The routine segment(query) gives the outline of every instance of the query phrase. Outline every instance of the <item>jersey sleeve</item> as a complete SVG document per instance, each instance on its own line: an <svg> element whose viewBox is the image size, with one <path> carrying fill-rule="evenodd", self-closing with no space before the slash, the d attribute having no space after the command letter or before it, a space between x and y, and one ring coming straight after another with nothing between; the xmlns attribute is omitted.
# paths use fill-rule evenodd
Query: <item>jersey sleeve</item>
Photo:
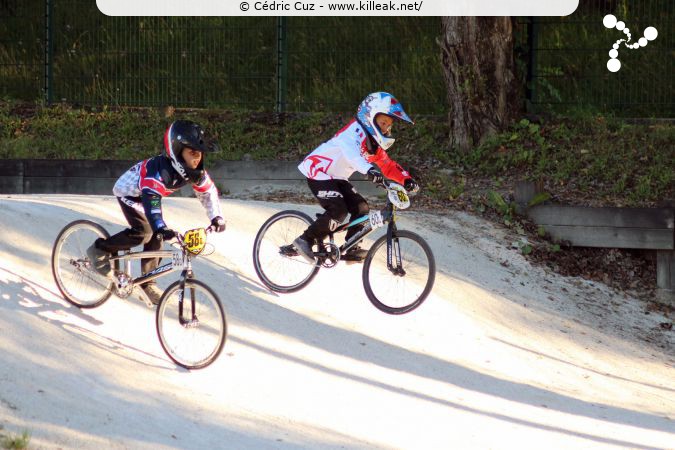
<svg viewBox="0 0 675 450"><path fill-rule="evenodd" d="M172 192L166 188L164 180L161 174L159 164L152 159L145 161L141 164L139 178L139 188L141 192L141 201L147 218L153 230L156 231L167 226L163 219L161 201L164 196L168 195Z"/></svg>
<svg viewBox="0 0 675 450"><path fill-rule="evenodd" d="M375 154L367 157L368 162L375 164L379 167L385 177L400 184L404 184L404 181L411 178L410 174L397 163L389 157L387 153L382 148L378 148Z"/></svg>
<svg viewBox="0 0 675 450"><path fill-rule="evenodd" d="M212 180L205 170L204 174L198 183L192 185L195 194L206 211L209 221L218 216L222 217L219 200L218 192L216 187Z"/></svg>
<svg viewBox="0 0 675 450"><path fill-rule="evenodd" d="M145 214L152 228L153 232L163 228L167 228L167 226L163 219L161 202L162 196L150 191L143 191L141 195L141 200Z"/></svg>

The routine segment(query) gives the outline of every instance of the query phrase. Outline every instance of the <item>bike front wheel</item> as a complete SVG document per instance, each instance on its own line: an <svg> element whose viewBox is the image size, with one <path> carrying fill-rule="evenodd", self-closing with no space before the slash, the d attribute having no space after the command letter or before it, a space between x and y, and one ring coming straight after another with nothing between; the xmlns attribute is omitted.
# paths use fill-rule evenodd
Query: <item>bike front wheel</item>
<svg viewBox="0 0 675 450"><path fill-rule="evenodd" d="M299 211L288 210L279 212L268 219L262 226L258 232L254 242L253 255L254 268L262 283L274 292L287 293L298 291L307 285L319 271L319 265L307 263L293 248L292 243L313 222L307 214Z"/></svg>
<svg viewBox="0 0 675 450"><path fill-rule="evenodd" d="M387 236L385 235L376 240L365 258L362 275L365 291L369 299L374 306L385 313L396 315L405 314L419 307L427 297L433 287L436 271L435 260L430 247L422 237L414 233L403 230L397 230L392 238L391 247L392 267L388 266L387 257L388 251Z"/></svg>
<svg viewBox="0 0 675 450"><path fill-rule="evenodd" d="M188 369L198 369L206 367L215 361L221 352L225 342L227 331L225 312L219 299L212 289L198 280L190 279L186 281L182 290L180 281L171 284L163 294L156 312L156 326L159 339L162 347L171 360L177 364Z"/></svg>
<svg viewBox="0 0 675 450"><path fill-rule="evenodd" d="M101 225L88 220L79 220L66 225L56 238L52 253L52 271L57 287L67 301L81 308L91 308L99 306L112 295L113 281L97 272L87 256L86 251L94 242L98 238L108 239L109 234Z"/></svg>

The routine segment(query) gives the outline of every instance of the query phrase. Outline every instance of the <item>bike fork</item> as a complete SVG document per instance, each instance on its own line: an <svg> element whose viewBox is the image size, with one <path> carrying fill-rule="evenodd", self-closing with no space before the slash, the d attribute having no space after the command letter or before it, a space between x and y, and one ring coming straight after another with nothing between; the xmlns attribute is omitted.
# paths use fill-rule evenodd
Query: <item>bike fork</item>
<svg viewBox="0 0 675 450"><path fill-rule="evenodd" d="M190 298L190 319L185 319L183 314L185 306L184 304L186 279L194 277L191 269L182 270L179 291L178 307L179 323L185 327L192 327L198 325L198 320L196 314L196 304L195 291L194 287L189 288Z"/></svg>
<svg viewBox="0 0 675 450"><path fill-rule="evenodd" d="M387 229L387 266L390 272L398 276L403 276L406 274L402 264L400 246L398 237L395 234L396 228L392 221Z"/></svg>

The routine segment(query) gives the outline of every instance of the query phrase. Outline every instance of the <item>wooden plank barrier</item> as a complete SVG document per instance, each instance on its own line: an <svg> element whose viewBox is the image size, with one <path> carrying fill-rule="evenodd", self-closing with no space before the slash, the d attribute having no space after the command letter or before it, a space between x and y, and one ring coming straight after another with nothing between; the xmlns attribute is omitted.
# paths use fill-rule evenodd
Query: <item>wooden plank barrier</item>
<svg viewBox="0 0 675 450"><path fill-rule="evenodd" d="M116 179L137 161L101 160L0 160L0 194L73 194L112 195L112 188ZM305 179L297 168L298 162L292 161L220 161L208 163L208 171L211 177L224 194L239 194L262 193L284 190L296 191L310 193ZM382 193L361 174L355 174L352 178L353 183L363 195L377 195ZM173 196L193 196L191 187L185 187Z"/></svg>
<svg viewBox="0 0 675 450"><path fill-rule="evenodd" d="M528 202L541 190L540 185L530 182L521 182L516 189L516 202L519 206L519 210L544 229L555 239L569 242L572 246L606 248L641 249L656 251L657 261L657 284L661 296L671 303L675 304L675 207L651 208L587 207L546 204L527 207Z"/></svg>

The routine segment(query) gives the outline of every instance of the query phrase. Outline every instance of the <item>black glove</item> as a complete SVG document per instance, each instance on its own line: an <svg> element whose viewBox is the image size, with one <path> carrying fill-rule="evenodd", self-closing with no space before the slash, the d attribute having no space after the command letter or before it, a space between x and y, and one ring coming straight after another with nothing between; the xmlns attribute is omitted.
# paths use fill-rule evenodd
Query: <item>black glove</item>
<svg viewBox="0 0 675 450"><path fill-rule="evenodd" d="M380 171L373 167L372 167L368 170L367 174L368 178L374 183L376 184L380 184L384 181L384 177Z"/></svg>
<svg viewBox="0 0 675 450"><path fill-rule="evenodd" d="M216 216L211 220L211 224L212 228L214 231L219 233L225 231L226 227L226 223L224 219L220 216Z"/></svg>
<svg viewBox="0 0 675 450"><path fill-rule="evenodd" d="M411 178L409 178L404 181L404 187L408 192L415 193L419 191L419 186L415 180Z"/></svg>
<svg viewBox="0 0 675 450"><path fill-rule="evenodd" d="M173 230L166 228L161 228L155 232L155 238L159 240L169 241L170 240L174 238L175 238L176 234Z"/></svg>

